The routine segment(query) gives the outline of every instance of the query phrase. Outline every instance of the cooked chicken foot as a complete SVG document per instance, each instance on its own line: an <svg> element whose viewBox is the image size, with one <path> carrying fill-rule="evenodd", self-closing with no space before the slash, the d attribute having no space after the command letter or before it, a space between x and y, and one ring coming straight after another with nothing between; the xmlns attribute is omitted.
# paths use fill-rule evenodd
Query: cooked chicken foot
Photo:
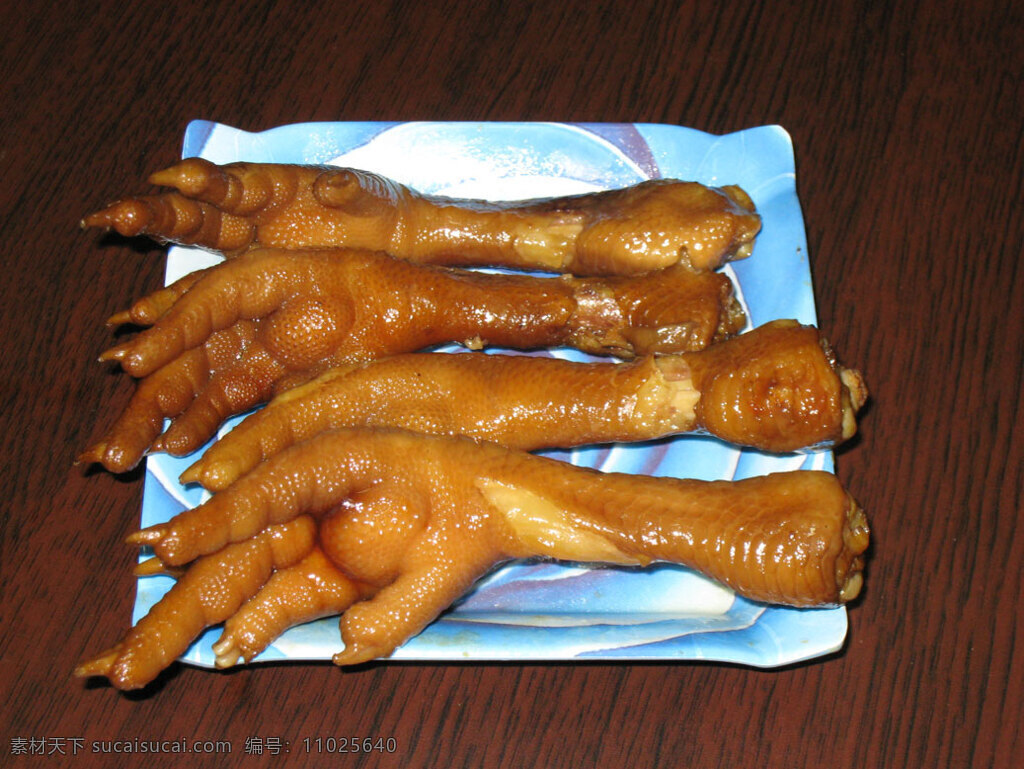
<svg viewBox="0 0 1024 769"><path fill-rule="evenodd" d="M325 433L277 454L199 507L130 536L128 542L150 545L161 560L174 566L256 535L265 528L308 514L320 517L320 547L344 575L379 588L372 599L352 605L340 620L345 648L334 660L343 665L386 655L424 627L494 565L508 559L536 557L630 565L667 561L692 567L753 600L797 606L836 604L858 594L869 530L864 515L832 474L810 471L777 474L732 482L711 482L602 473L468 439L432 437L398 430L348 429Z"/></svg>
<svg viewBox="0 0 1024 769"><path fill-rule="evenodd" d="M210 490L220 490L273 454L325 430L349 426L399 427L423 433L467 436L525 450L647 440L680 433L706 432L731 443L780 452L833 445L851 437L856 429L855 415L867 396L859 372L841 367L815 329L792 321L775 321L701 351L619 363L579 363L550 358L489 355L407 354L334 370L278 396L264 409L251 415L211 447L182 476L182 482L198 482Z"/></svg>
<svg viewBox="0 0 1024 769"><path fill-rule="evenodd" d="M360 170L333 167L243 163L219 166L199 158L189 158L150 177L151 184L173 187L177 192L127 198L85 218L82 225L113 228L127 236L147 234L164 240L200 246L232 255L257 246L296 248L346 247L383 251L414 262L463 266L491 265L584 275L637 274L679 263L697 270L712 270L729 260L749 256L761 222L748 195L739 187L712 188L693 182L650 180L629 188L575 196L504 203L425 196L389 179Z"/></svg>
<svg viewBox="0 0 1024 769"><path fill-rule="evenodd" d="M497 275L411 264L372 252L300 252L266 249L214 266L192 280L157 292L113 319L154 325L103 354L101 360L117 360L128 373L143 379L133 400L105 438L81 455L80 462L98 462L114 472L132 468L151 446L182 456L204 444L227 418L268 400L275 392L318 375L330 367L407 352L446 342L525 348L566 345L595 354L624 356L698 349L738 331L746 321L727 278L717 273L695 273L680 267L629 278L542 278L519 275ZM174 420L165 435L154 445L166 417Z"/></svg>
<svg viewBox="0 0 1024 769"><path fill-rule="evenodd" d="M267 581L274 569L285 569L306 556L314 546L316 525L310 517L302 515L279 526L271 526L249 539L239 542L198 560L182 573L173 567L166 570L181 575L175 584L126 635L116 646L80 664L75 671L76 677L105 676L119 689L136 689L148 683L183 653L204 628L230 618ZM146 561L138 571L149 574L160 572L154 562Z"/></svg>
<svg viewBox="0 0 1024 769"><path fill-rule="evenodd" d="M225 622L222 635L213 646L216 667L225 668L237 664L240 659L249 662L260 653L288 628L323 617L340 615L355 602L372 596L374 589L351 579L335 566L317 544L302 561L277 571L258 592Z"/></svg>

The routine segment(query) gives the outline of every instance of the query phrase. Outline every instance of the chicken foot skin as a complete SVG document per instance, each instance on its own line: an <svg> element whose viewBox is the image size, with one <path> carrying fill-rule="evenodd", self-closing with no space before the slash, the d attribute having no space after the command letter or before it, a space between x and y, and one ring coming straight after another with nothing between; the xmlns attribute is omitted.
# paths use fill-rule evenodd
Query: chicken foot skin
<svg viewBox="0 0 1024 769"><path fill-rule="evenodd" d="M678 563L696 569L753 600L796 606L832 605L850 600L859 592L869 533L864 515L832 474L812 471L781 473L731 482L712 482L603 473L463 438L436 437L385 429L345 429L325 433L279 453L201 506L129 537L130 543L151 545L164 563L184 563L303 514L319 518L319 546L338 570L352 579L378 588L371 599L354 604L340 619L345 650L334 658L340 665L361 662L387 654L422 629L494 565L510 559L536 557L640 566L659 561Z"/></svg>
<svg viewBox="0 0 1024 769"><path fill-rule="evenodd" d="M229 546L218 552L198 560L182 573L173 587L114 647L80 664L75 671L76 677L105 676L119 689L136 689L148 683L185 651L204 628L228 619L265 583L275 569L286 569L307 556L315 545L316 523L309 516L299 516L281 525L269 527L252 538ZM148 574L159 573L151 561L146 561L137 572Z"/></svg>
<svg viewBox="0 0 1024 769"><path fill-rule="evenodd" d="M300 562L278 570L240 609L225 622L221 636L213 645L216 667L221 668L231 667L241 661L250 662L279 636L290 627L324 617L339 615L357 601L372 597L374 589L349 578L331 562L317 543Z"/></svg>
<svg viewBox="0 0 1024 769"><path fill-rule="evenodd" d="M855 414L868 395L859 372L841 367L815 329L790 320L774 321L701 351L654 358L646 357L630 363L578 363L558 359L513 356L410 354L334 370L279 396L214 443L181 479L218 491L278 451L328 429L351 426L398 427L424 433L466 436L524 450L648 440L681 433L704 432L732 443L779 453L836 444L853 436L856 429Z"/></svg>
<svg viewBox="0 0 1024 769"><path fill-rule="evenodd" d="M320 166L244 163L219 166L199 158L190 158L150 176L151 184L175 188L174 192L124 199L83 219L83 225L112 228L127 236L147 234L163 240L199 246L231 255L259 246L294 248L344 247L383 251L414 262L455 266L498 266L582 275L636 274L679 264L698 270L713 270L728 260L749 257L761 222L748 195L739 187L714 188L691 182L657 179L623 189L557 198L497 203L422 195L390 179L361 170Z"/></svg>
<svg viewBox="0 0 1024 769"><path fill-rule="evenodd" d="M717 273L694 273L680 266L640 276L611 278L543 278L520 275L497 275L407 263L376 252L294 251L263 249L215 266L146 297L129 310L115 315L111 322L129 321L151 327L101 355L101 360L117 361L129 374L142 379L135 396L105 438L82 454L78 461L99 463L116 473L132 468L151 447L182 456L204 444L228 417L245 411L298 382L308 380L331 367L409 352L445 342L525 348L568 345L593 354L626 356L699 349L739 331L746 320L727 277ZM173 422L158 442L165 417Z"/></svg>

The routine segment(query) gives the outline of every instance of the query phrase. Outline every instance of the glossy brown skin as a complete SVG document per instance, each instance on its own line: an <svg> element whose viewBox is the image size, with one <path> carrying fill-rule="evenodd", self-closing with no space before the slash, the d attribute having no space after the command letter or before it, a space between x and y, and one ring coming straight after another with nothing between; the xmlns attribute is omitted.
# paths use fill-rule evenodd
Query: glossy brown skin
<svg viewBox="0 0 1024 769"><path fill-rule="evenodd" d="M337 605L345 650L334 657L337 664L354 664L387 655L430 622L494 565L512 558L549 557L643 565L656 561L679 563L698 570L754 600L797 606L839 604L858 593L869 534L865 517L833 474L807 471L775 474L728 483L603 473L469 439L433 437L398 430L350 429L325 433L276 455L198 508L131 536L129 542L150 545L165 564L186 563L259 535L262 530L307 515L319 518L319 548L329 561L328 571L354 581L348 597L373 596L350 607ZM520 501L532 512L537 501L542 514L560 522L558 530L543 529L541 536L513 516ZM162 665L168 662L159 634L148 638ZM493 493L495 488L515 494L512 509ZM234 654L239 647L230 637L218 645ZM95 665L79 669L82 674L103 674ZM183 621L192 632L201 618ZM216 589L224 583L206 579Z"/></svg>
<svg viewBox="0 0 1024 769"><path fill-rule="evenodd" d="M313 520L307 516L299 516L281 525L269 527L252 538L229 546L218 552L197 560L178 580L172 588L125 636L116 646L82 663L74 672L80 677L103 675L121 690L139 688L150 681L179 656L206 627L226 620L238 611L239 607L263 585L274 571L288 568L306 556L314 548L316 532Z"/></svg>
<svg viewBox="0 0 1024 769"><path fill-rule="evenodd" d="M199 158L190 158L150 176L150 183L177 188L177 192L126 198L84 219L83 225L110 227L126 235L148 234L160 239L212 249L231 255L259 246L294 248L344 247L383 251L415 262L456 266L499 266L583 275L633 275L678 264L699 270L711 270L732 259L749 256L761 222L748 195L739 187L712 188L693 182L655 179L625 189L558 198L499 203L425 196L387 178L361 170L316 166L245 163L218 166Z"/></svg>
<svg viewBox="0 0 1024 769"><path fill-rule="evenodd" d="M732 443L777 452L832 445L850 437L843 429L867 396L863 386L852 392L840 378L841 369L815 329L792 321L775 321L701 351L658 358L646 357L630 363L580 363L550 358L489 355L408 354L332 371L283 394L214 443L181 478L220 491L257 464L285 448L325 430L350 426L398 427L424 433L467 436L525 450L647 440L689 432L705 432Z"/></svg>
<svg viewBox="0 0 1024 769"><path fill-rule="evenodd" d="M493 345L524 349L564 345L595 354L625 356L698 350L738 332L745 320L728 278L716 273L695 273L681 266L633 277L585 278L489 274L407 263L376 252L260 250L186 277L144 299L111 320L152 326L102 355L101 360L117 360L127 372L142 379L134 398L105 438L81 455L81 462L96 462L115 472L132 468L151 447L183 455L202 445L228 417L266 401L274 394L334 366L365 361L455 341L474 347ZM174 422L155 447L166 417Z"/></svg>
<svg viewBox="0 0 1024 769"><path fill-rule="evenodd" d="M815 328L789 320L772 322L700 353L681 356L701 397L696 406L696 420L701 429L730 443L778 452L827 447L853 437L853 416L868 399L867 387L859 372L839 365L831 348Z"/></svg>
<svg viewBox="0 0 1024 769"><path fill-rule="evenodd" d="M224 624L222 635L213 646L217 667L229 667L241 660L251 661L288 628L323 617L339 615L357 601L372 597L375 587L351 579L325 555L319 544L315 544L307 555L298 563L278 570Z"/></svg>

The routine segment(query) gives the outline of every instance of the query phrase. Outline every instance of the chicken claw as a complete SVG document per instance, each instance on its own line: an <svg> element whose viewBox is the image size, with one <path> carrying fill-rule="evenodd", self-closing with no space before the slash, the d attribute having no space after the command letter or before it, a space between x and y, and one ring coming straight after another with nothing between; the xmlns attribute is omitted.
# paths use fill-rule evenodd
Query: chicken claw
<svg viewBox="0 0 1024 769"><path fill-rule="evenodd" d="M240 659L248 663L288 628L323 617L339 615L360 599L372 597L373 587L353 581L334 565L317 545L299 562L276 572L259 591L225 622L221 637L213 644L216 667L225 668L237 664Z"/></svg>
<svg viewBox="0 0 1024 769"><path fill-rule="evenodd" d="M127 198L85 218L82 225L113 228L127 236L147 234L163 240L204 247L232 255L259 246L292 248L341 247L383 251L414 262L463 266L490 265L584 275L637 274L679 263L696 270L712 270L729 260L749 256L761 222L748 195L738 187L711 188L694 182L655 179L622 189L568 197L497 203L422 195L394 181L365 171L336 167L241 163L219 166L199 158L189 158L150 177L151 184L176 188L175 192Z"/></svg>
<svg viewBox="0 0 1024 769"><path fill-rule="evenodd" d="M833 445L851 437L856 429L855 415L867 396L859 372L839 366L815 329L792 321L775 321L701 351L637 360L630 363L577 363L559 359L515 356L408 354L332 370L275 398L265 409L251 415L213 445L182 476L182 482L197 482L211 490L220 490L273 454L325 430L349 426L399 427L425 433L466 436L524 450L646 440L688 432L706 432L731 443L780 452Z"/></svg>
<svg viewBox="0 0 1024 769"><path fill-rule="evenodd" d="M345 610L340 623L345 650L334 657L337 664L352 664L387 655L430 622L493 566L508 559L536 557L641 566L657 561L677 562L701 572L753 600L797 606L829 605L848 601L859 593L869 533L865 516L832 474L814 471L780 473L732 482L712 482L603 473L465 438L435 437L388 429L343 429L322 434L279 453L200 506L130 537L131 542L149 544L164 563L182 563L306 514L319 518L319 545L330 562L346 577L374 588L372 597Z"/></svg>
<svg viewBox="0 0 1024 769"><path fill-rule="evenodd" d="M116 646L80 664L74 672L77 677L104 675L119 689L136 689L151 681L186 649L205 627L221 622L236 613L240 606L264 584L274 569L287 568L307 555L313 549L316 530L314 521L307 516L300 516L280 526L267 528L251 539L234 544L193 564L184 573L172 568L168 571L181 575L174 586ZM158 568L147 560L138 571L145 574L158 573Z"/></svg>
<svg viewBox="0 0 1024 769"><path fill-rule="evenodd" d="M81 462L98 462L114 472L132 468L151 447L182 456L201 446L227 418L268 400L278 390L313 377L330 367L412 351L441 343L460 342L472 347L491 345L520 348L567 345L593 354L625 356L700 349L741 329L745 320L729 279L719 273L695 273L679 266L640 276L604 278L543 278L520 275L497 275L412 264L373 252L260 250L208 269L138 302L132 309L113 318L153 326L101 355L101 360L117 361L127 372L142 379L136 395L107 436L80 456ZM165 417L174 421L158 442Z"/></svg>

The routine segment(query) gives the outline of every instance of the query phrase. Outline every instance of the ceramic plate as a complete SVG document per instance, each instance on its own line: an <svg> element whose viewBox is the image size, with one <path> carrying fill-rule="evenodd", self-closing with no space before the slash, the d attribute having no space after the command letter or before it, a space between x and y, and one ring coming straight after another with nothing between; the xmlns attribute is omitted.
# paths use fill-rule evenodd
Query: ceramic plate
<svg viewBox="0 0 1024 769"><path fill-rule="evenodd" d="M382 173L425 193L500 200L571 194L631 185L651 177L679 178L719 186L738 183L751 195L764 222L752 257L725 267L737 283L753 326L781 317L815 324L814 301L790 138L782 128L767 125L720 137L677 126L638 124L472 123L320 123L288 125L256 134L205 121L195 121L187 127L182 154L224 163L238 160L345 165ZM686 569L672 566L626 569L540 563L512 563L490 574L453 608L394 653L395 660L714 660L769 668L831 653L842 645L848 625L845 608L797 609L770 607L748 601ZM565 461L602 470L709 479L741 478L781 470L809 469L834 470L831 452L777 456L732 448L709 438L687 436L653 443L547 453ZM142 519L144 527L163 521L207 498L202 489L178 485L176 478L196 457L153 456L147 460ZM334 617L291 629L265 651L259 660L326 660L342 646ZM175 247L168 253L168 281L217 259L206 252ZM173 583L168 577L140 578L134 618L137 622ZM218 628L206 632L182 658L186 662L211 667ZM579 353L558 350L551 354L580 359Z"/></svg>

